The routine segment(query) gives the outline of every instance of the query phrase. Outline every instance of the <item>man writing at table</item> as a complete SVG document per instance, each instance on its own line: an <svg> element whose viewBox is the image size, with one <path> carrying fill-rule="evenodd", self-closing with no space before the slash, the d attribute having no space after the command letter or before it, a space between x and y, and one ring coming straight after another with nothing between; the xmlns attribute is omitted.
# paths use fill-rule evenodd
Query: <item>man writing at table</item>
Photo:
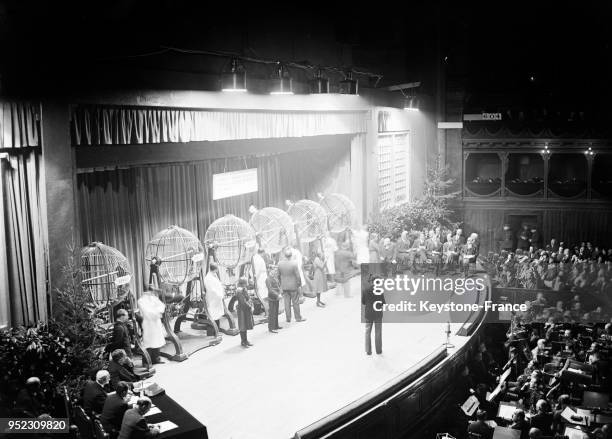
<svg viewBox="0 0 612 439"><path fill-rule="evenodd" d="M150 409L152 404L150 399L147 397L140 397L137 402L135 407L126 411L124 415L119 434L118 439L147 439L158 436L160 432L159 427L148 425L144 416Z"/></svg>
<svg viewBox="0 0 612 439"><path fill-rule="evenodd" d="M119 381L115 387L115 393L108 395L105 402L100 416L100 420L103 426L105 431L111 435L111 438L116 438L121 428L123 418L125 413L128 409L128 396L129 384L123 381Z"/></svg>

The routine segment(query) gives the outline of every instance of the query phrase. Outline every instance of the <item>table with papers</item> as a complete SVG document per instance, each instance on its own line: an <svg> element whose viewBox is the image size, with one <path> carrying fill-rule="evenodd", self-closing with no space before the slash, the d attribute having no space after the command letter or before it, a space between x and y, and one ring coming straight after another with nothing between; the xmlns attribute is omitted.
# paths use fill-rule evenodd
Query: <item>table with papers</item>
<svg viewBox="0 0 612 439"><path fill-rule="evenodd" d="M158 426L160 430L160 434L156 439L208 439L207 430L205 426L196 419L174 400L164 393L151 397L152 407L145 417L147 423ZM134 401L138 398L133 397Z"/></svg>

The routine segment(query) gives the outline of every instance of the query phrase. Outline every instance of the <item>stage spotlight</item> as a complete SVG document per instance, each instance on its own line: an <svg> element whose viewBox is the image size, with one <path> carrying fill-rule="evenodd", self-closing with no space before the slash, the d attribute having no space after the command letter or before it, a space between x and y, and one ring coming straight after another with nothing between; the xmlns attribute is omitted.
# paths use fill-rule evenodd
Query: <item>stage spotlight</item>
<svg viewBox="0 0 612 439"><path fill-rule="evenodd" d="M339 92L342 94L358 95L358 81L352 78L352 72L348 71L345 76L344 80L340 81L339 86Z"/></svg>
<svg viewBox="0 0 612 439"><path fill-rule="evenodd" d="M236 58L232 58L230 63L230 67L228 71L222 72L222 91L227 92L247 92L246 83L246 71Z"/></svg>
<svg viewBox="0 0 612 439"><path fill-rule="evenodd" d="M417 98L415 97L409 97L404 100L404 110L409 111L419 111L419 102Z"/></svg>
<svg viewBox="0 0 612 439"><path fill-rule="evenodd" d="M329 93L329 80L322 75L322 70L318 69L313 78L310 82L310 92L313 94L325 94Z"/></svg>
<svg viewBox="0 0 612 439"><path fill-rule="evenodd" d="M293 95L292 79L287 68L280 63L277 63L277 68L273 81L272 91L269 93L272 95Z"/></svg>

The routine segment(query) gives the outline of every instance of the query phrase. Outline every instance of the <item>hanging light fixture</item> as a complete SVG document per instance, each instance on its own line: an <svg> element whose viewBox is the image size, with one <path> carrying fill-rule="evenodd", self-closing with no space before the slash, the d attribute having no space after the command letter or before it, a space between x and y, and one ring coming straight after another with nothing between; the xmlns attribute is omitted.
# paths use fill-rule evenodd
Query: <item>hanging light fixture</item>
<svg viewBox="0 0 612 439"><path fill-rule="evenodd" d="M325 94L329 93L329 80L322 75L322 69L319 68L310 82L310 92L313 94Z"/></svg>
<svg viewBox="0 0 612 439"><path fill-rule="evenodd" d="M339 92L342 94L358 95L358 81L352 78L352 71L348 71L345 75L345 79L339 82Z"/></svg>
<svg viewBox="0 0 612 439"><path fill-rule="evenodd" d="M269 93L272 95L293 95L292 79L287 68L279 62L273 79L273 84L272 91Z"/></svg>
<svg viewBox="0 0 612 439"><path fill-rule="evenodd" d="M419 100L415 96L411 96L404 99L404 110L409 111L419 111Z"/></svg>
<svg viewBox="0 0 612 439"><path fill-rule="evenodd" d="M221 88L223 92L247 92L246 81L246 71L237 58L232 58L230 64L229 70L222 72L221 83L222 81Z"/></svg>

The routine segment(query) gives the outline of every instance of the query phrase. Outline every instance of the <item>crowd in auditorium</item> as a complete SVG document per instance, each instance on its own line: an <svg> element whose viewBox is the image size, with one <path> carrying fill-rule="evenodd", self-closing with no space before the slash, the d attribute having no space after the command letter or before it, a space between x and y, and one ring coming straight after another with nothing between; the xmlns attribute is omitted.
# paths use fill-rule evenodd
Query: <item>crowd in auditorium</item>
<svg viewBox="0 0 612 439"><path fill-rule="evenodd" d="M612 437L611 428L612 416L608 405L611 388L610 373L610 350L612 346L612 323L598 325L541 323L522 324L515 321L505 335L492 329L502 325L489 325L486 340L480 343L458 380L455 400L459 405L472 396L477 400L477 408L469 415L461 410L460 418L467 422L467 437L471 439L491 439L496 426L517 431L514 436L510 433L502 437L515 437L521 439L562 437L603 439Z"/></svg>
<svg viewBox="0 0 612 439"><path fill-rule="evenodd" d="M512 236L511 231L500 244L501 253L490 253L484 260L486 266L496 284L501 287L514 287L532 289L545 289L557 291L590 292L609 296L612 292L612 249L606 250L604 246L595 245L587 241L568 245L553 238L545 246L540 243L538 230L525 228L519 232L516 242L511 240Z"/></svg>

